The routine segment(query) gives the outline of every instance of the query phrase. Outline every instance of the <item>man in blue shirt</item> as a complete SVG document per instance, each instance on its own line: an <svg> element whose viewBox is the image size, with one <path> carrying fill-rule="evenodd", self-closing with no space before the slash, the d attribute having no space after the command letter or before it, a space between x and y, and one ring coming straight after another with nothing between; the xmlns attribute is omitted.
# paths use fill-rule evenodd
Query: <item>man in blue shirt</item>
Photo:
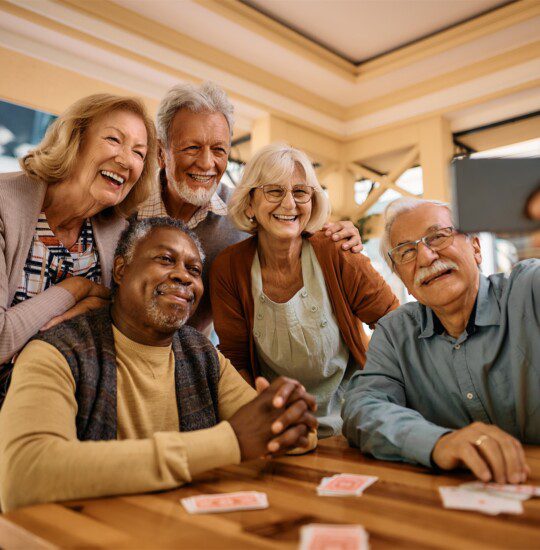
<svg viewBox="0 0 540 550"><path fill-rule="evenodd" d="M478 237L455 231L448 206L434 201L400 199L389 205L385 214L385 233L381 243L383 256L418 302L403 305L380 320L371 340L364 370L357 373L351 381L342 411L344 422L343 432L352 444L380 459L406 461L449 470L462 466L468 467L480 480L515 483L524 482L529 472L521 444L540 444L540 260L518 262L509 277L499 274L486 278L480 273L481 253Z"/></svg>

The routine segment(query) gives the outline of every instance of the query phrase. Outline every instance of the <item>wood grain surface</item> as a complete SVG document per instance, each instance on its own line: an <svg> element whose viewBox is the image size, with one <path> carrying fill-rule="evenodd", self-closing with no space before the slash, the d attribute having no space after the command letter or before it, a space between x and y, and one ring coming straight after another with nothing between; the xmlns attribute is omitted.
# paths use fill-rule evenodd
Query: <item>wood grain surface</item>
<svg viewBox="0 0 540 550"><path fill-rule="evenodd" d="M374 460L349 447L344 439L340 437L321 441L316 452L302 456L290 456L267 461L262 460L212 471L200 476L192 483L173 491L32 506L0 515L0 548L101 547L105 548L260 549L292 549L299 545L299 527L311 523L361 524L368 530L372 549L408 548L412 549L435 548L463 549L474 548L540 548L540 498L524 501L524 515L487 516L476 512L445 510L436 489L442 485L456 485L474 479L464 471L441 476L419 467ZM206 493L219 493L255 489L267 493L270 507L264 510L205 515L189 515L179 503L179 498ZM321 478L341 472L375 475L380 479L360 497L318 497L315 489ZM540 485L540 447L527 447L526 452L532 470L531 483Z"/></svg>

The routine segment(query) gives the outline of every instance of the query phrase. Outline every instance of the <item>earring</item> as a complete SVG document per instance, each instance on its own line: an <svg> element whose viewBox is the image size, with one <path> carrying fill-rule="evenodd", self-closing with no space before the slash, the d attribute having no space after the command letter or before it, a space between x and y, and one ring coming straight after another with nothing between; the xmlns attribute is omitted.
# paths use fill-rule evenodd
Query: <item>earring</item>
<svg viewBox="0 0 540 550"><path fill-rule="evenodd" d="M249 222L253 224L254 223L256 223L256 220L254 216L250 216L252 217L248 217Z"/></svg>

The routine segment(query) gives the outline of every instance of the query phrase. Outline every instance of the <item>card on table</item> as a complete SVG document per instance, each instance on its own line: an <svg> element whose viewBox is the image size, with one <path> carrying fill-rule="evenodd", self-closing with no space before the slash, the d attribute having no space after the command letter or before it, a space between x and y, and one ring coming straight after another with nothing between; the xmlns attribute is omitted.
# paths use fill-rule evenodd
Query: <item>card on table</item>
<svg viewBox="0 0 540 550"><path fill-rule="evenodd" d="M364 528L360 525L345 525L323 524L309 524L301 528L301 541L299 550L366 550L369 548L368 539L368 535Z"/></svg>
<svg viewBox="0 0 540 550"><path fill-rule="evenodd" d="M439 491L445 508L453 509L478 511L490 515L496 515L503 513L519 514L523 513L523 507L520 501L497 496L482 492L469 490L458 487L439 487Z"/></svg>
<svg viewBox="0 0 540 550"><path fill-rule="evenodd" d="M193 514L218 513L235 511L254 510L268 508L268 502L266 493L254 491L241 491L243 492L212 494L207 494L181 499L180 501L186 511Z"/></svg>
<svg viewBox="0 0 540 550"><path fill-rule="evenodd" d="M540 486L526 485L503 484L493 483L473 482L460 485L461 488L478 491L483 491L508 498L514 498L517 500L526 500L532 497L540 497Z"/></svg>
<svg viewBox="0 0 540 550"><path fill-rule="evenodd" d="M353 474L337 474L331 477L326 477L322 479L317 488L317 493L321 496L360 496L365 489L377 481L379 477Z"/></svg>

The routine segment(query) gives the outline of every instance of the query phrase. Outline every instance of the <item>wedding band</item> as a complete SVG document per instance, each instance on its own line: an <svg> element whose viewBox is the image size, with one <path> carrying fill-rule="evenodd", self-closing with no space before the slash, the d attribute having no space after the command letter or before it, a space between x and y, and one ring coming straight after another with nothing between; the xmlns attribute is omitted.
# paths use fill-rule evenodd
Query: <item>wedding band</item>
<svg viewBox="0 0 540 550"><path fill-rule="evenodd" d="M488 436L484 434L485 435L481 435L474 443L475 446L480 447L484 441L488 439L490 437Z"/></svg>

